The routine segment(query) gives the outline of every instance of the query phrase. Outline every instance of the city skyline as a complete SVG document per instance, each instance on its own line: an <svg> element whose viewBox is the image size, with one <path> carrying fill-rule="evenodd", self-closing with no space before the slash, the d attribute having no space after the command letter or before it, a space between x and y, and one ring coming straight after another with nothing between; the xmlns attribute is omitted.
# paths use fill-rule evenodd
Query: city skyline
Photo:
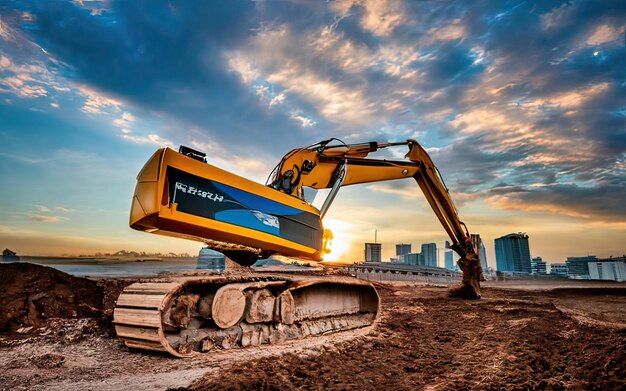
<svg viewBox="0 0 626 391"><path fill-rule="evenodd" d="M365 253L367 254L368 245L376 244L380 251L382 262L395 262L406 263L406 259L401 256L408 254L416 255L422 253L410 251L414 243L423 250L424 245L435 245L437 253L437 262L439 267L446 267L446 261L447 253L454 254L453 266L459 258L458 254L449 248L450 240L444 240L443 244L433 242L419 243L409 241L409 243L394 243L395 253L387 257L383 255L389 252L382 243L365 243L366 249ZM494 240L502 239L511 236L525 236L528 243L528 252L530 255L528 259L528 270L530 270L532 263L538 261L548 265L557 264L561 264L574 258L590 258L607 260L613 258L624 258L626 255L613 254L603 257L598 257L590 254L584 255L567 256L562 260L544 260L542 256L533 254L530 244L530 237L525 233L518 232L516 233L510 233ZM485 270L485 263L494 270L502 271L497 268L497 259L494 252L494 257L486 256L485 246L484 242L479 234L472 234L472 239L475 245L479 246L479 256L481 260L481 265ZM362 259L355 262L362 262Z"/></svg>
<svg viewBox="0 0 626 391"><path fill-rule="evenodd" d="M347 142L418 140L432 156L470 233L481 233L490 266L495 266L494 239L511 232L527 232L532 238L531 254L552 263L588 254L604 257L625 254L626 220L626 101L625 3L612 1L464 2L383 2L366 0L319 2L247 2L154 4L150 2L84 1L31 2L6 0L0 4L0 244L22 255L84 254L129 248L149 252L198 253L201 243L135 232L128 227L128 215L137 173L157 147L186 145L207 153L209 163L262 183L285 152L334 136ZM350 262L362 258L363 243L372 241L377 228L384 260L392 256L395 243L443 243L448 237L412 179L342 188L323 223L334 232L333 249L327 260ZM406 148L384 150L372 157L402 159Z"/></svg>

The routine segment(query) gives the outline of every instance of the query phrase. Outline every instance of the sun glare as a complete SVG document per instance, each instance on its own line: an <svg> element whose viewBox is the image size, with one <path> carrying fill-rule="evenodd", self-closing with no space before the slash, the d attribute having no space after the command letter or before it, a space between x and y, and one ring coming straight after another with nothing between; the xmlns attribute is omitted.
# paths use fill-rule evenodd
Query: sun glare
<svg viewBox="0 0 626 391"><path fill-rule="evenodd" d="M323 255L324 261L343 261L342 257L348 253L352 237L349 233L350 231L350 224L343 221L332 219L325 219L323 223L324 227L332 232L332 240L328 245L330 253Z"/></svg>

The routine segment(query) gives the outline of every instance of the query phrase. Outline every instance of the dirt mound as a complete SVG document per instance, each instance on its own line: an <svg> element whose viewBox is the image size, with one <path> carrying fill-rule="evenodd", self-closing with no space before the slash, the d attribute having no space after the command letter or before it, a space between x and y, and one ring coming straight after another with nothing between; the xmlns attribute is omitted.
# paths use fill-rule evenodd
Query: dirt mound
<svg viewBox="0 0 626 391"><path fill-rule="evenodd" d="M279 360L272 357L252 359L244 366L234 366L224 371L212 372L192 384L188 389L197 390L227 389L232 390L263 389L354 389L373 390L383 388L398 390L420 389L427 385L433 389L623 389L626 370L624 365L626 340L626 333L596 326L590 327L561 311L539 294L498 290L484 289L484 300L468 301L447 298L444 292L395 288L379 290L385 311L377 330L366 337L333 346L327 346L319 356L308 356L297 353L283 355ZM590 306L595 305L597 296L580 297ZM623 305L623 296L615 296L613 306Z"/></svg>
<svg viewBox="0 0 626 391"><path fill-rule="evenodd" d="M0 332L15 332L21 329L25 331L30 327L38 327L46 323L47 318L79 318L100 317L103 312L104 288L95 281L72 276L52 268L28 263L0 264Z"/></svg>

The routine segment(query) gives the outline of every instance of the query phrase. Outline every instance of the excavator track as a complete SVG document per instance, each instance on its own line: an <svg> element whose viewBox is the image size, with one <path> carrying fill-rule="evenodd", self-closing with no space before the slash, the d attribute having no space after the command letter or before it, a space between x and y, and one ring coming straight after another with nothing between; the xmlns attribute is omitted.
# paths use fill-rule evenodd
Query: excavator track
<svg viewBox="0 0 626 391"><path fill-rule="evenodd" d="M370 326L378 319L380 306L379 295L370 283L347 276L314 276L277 273L273 274L189 276L135 283L126 287L118 299L114 311L114 322L117 335L129 348L165 352L178 357L186 357L218 350L275 343L312 336Z"/></svg>

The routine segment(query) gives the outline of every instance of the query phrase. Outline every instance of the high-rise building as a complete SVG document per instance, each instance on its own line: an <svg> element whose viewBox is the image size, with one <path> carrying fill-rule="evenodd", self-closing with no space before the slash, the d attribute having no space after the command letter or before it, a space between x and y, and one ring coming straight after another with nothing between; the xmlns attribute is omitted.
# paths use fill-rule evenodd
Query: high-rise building
<svg viewBox="0 0 626 391"><path fill-rule="evenodd" d="M445 241L444 256L444 266L446 269L453 270L458 270L457 262L460 258L458 254L450 248L452 246L451 245L449 241Z"/></svg>
<svg viewBox="0 0 626 391"><path fill-rule="evenodd" d="M568 257L566 262L568 269L568 273L569 277L579 279L589 279L590 277L589 268L588 263L593 262L597 262L598 260L596 256L584 256L582 257Z"/></svg>
<svg viewBox="0 0 626 391"><path fill-rule="evenodd" d="M454 252L450 249L450 243L449 241L445 241L444 258L444 267L449 270L454 270L454 263L453 256Z"/></svg>
<svg viewBox="0 0 626 391"><path fill-rule="evenodd" d="M474 248L476 252L479 256L480 262L482 268L486 273L488 267L485 247L481 238L479 234L471 234L471 238Z"/></svg>
<svg viewBox="0 0 626 391"><path fill-rule="evenodd" d="M531 273L534 274L547 274L547 266L546 262L543 262L541 257L533 257L531 260Z"/></svg>
<svg viewBox="0 0 626 391"><path fill-rule="evenodd" d="M421 245L421 254L423 258L423 264L427 266L433 266L438 267L438 259L437 248L435 243L426 243Z"/></svg>
<svg viewBox="0 0 626 391"><path fill-rule="evenodd" d="M524 233L514 233L495 239L496 261L498 271L505 272L514 272L531 273L531 263L529 245L529 237Z"/></svg>
<svg viewBox="0 0 626 391"><path fill-rule="evenodd" d="M566 276L568 275L568 271L567 264L565 263L552 263L550 266L550 274L555 275L559 275Z"/></svg>
<svg viewBox="0 0 626 391"><path fill-rule="evenodd" d="M379 243L365 243L365 262L381 262L382 258L382 249L380 248L383 246Z"/></svg>
<svg viewBox="0 0 626 391"><path fill-rule="evenodd" d="M411 244L396 244L396 256L404 255L407 254L411 253Z"/></svg>
<svg viewBox="0 0 626 391"><path fill-rule="evenodd" d="M447 249L444 253L444 266L445 268L450 270L454 270L454 263L453 256L454 252L451 250Z"/></svg>

